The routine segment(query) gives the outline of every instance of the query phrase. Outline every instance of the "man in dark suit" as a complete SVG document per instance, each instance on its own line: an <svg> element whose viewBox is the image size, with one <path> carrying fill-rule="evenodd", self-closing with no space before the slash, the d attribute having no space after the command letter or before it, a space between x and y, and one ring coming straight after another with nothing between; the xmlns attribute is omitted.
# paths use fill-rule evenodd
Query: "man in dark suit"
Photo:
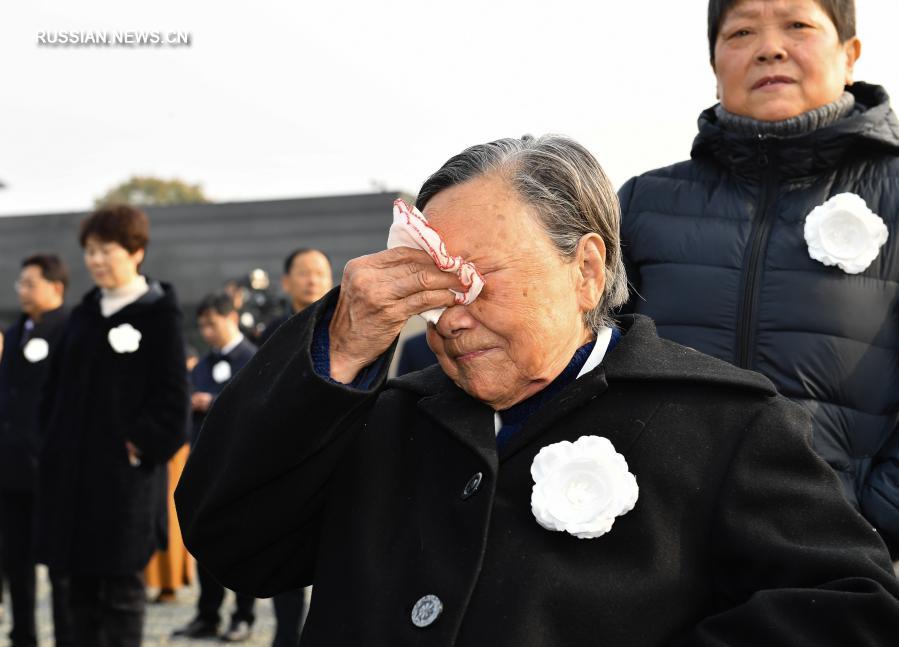
<svg viewBox="0 0 899 647"><path fill-rule="evenodd" d="M21 318L5 332L6 350L0 360L0 522L3 534L3 564L8 576L13 612L13 627L9 637L14 647L37 645L35 618L35 561L33 532L39 445L39 404L51 359L63 332L68 314L62 303L69 276L66 267L55 254L36 254L24 259L15 287L22 310ZM66 580L51 571L56 645L68 645L71 639Z"/></svg>
<svg viewBox="0 0 899 647"><path fill-rule="evenodd" d="M197 309L197 323L201 336L212 349L197 364L191 372L193 424L192 444L196 441L207 413L214 399L231 379L250 359L256 353L256 347L246 339L239 329L239 316L229 295L221 293L209 295L203 299ZM224 600L225 589L202 565L198 565L200 592L197 617L182 628L175 631L174 636L195 638L217 636L220 619L220 608ZM236 597L236 608L227 631L222 636L223 640L230 642L241 642L250 638L255 617L254 613L255 597L238 593Z"/></svg>
<svg viewBox="0 0 899 647"><path fill-rule="evenodd" d="M321 298L331 289L333 282L331 263L328 255L316 248L297 248L285 258L282 280L282 289L289 299L288 312L269 322L260 336L260 346L274 333L277 328L290 318Z"/></svg>

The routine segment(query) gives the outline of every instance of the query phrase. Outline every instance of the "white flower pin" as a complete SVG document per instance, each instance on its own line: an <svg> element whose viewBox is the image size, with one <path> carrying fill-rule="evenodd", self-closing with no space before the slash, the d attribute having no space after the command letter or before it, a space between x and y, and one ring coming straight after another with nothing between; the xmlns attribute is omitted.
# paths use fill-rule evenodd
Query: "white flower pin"
<svg viewBox="0 0 899 647"><path fill-rule="evenodd" d="M883 220L869 209L863 198L853 193L843 193L834 196L810 212L805 220L804 233L810 257L828 266L838 265L845 273L854 274L862 272L874 261L888 237L888 230Z"/></svg>
<svg viewBox="0 0 899 647"><path fill-rule="evenodd" d="M589 435L581 437L574 442L564 441L543 447L533 461L530 471L535 483L532 492L531 505L533 514L540 525L548 530L565 531L579 538L593 538L601 536L611 529L615 519L633 509L639 492L635 476L629 472L626 461L607 438Z"/></svg>
<svg viewBox="0 0 899 647"><path fill-rule="evenodd" d="M37 363L47 358L49 354L49 344L45 339L39 338L31 338L25 345L22 352L25 359L31 363Z"/></svg>
<svg viewBox="0 0 899 647"><path fill-rule="evenodd" d="M214 365L212 369L212 377L215 382L220 384L229 380L232 375L231 365L226 360L221 360Z"/></svg>
<svg viewBox="0 0 899 647"><path fill-rule="evenodd" d="M141 332L136 329L129 323L125 323L109 330L108 340L112 348L118 353L131 353L138 350L142 336Z"/></svg>

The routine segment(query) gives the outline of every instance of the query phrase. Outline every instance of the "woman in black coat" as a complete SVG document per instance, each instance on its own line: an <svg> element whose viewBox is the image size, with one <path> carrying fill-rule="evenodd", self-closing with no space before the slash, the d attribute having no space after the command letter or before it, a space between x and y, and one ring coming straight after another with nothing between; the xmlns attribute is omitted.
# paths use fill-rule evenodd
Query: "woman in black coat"
<svg viewBox="0 0 899 647"><path fill-rule="evenodd" d="M96 285L72 312L51 369L43 427L47 439L41 462L39 519L40 559L52 568L70 574L77 645L140 645L145 601L142 572L154 551L164 543L166 518L166 462L186 440L188 393L182 334L182 316L171 286L147 279L138 273L149 238L148 220L142 212L129 207L109 207L95 212L82 223L80 237L88 270Z"/></svg>
<svg viewBox="0 0 899 647"><path fill-rule="evenodd" d="M710 0L709 5L709 42L721 103L702 113L690 160L634 178L621 189L622 243L634 292L629 309L654 318L661 336L765 375L813 416L813 446L840 476L846 496L876 528L899 558L899 228L899 125L883 87L853 82L853 65L859 54L853 1L813 0L780 4L763 0Z"/></svg>
<svg viewBox="0 0 899 647"><path fill-rule="evenodd" d="M313 601L302 640L303 645L575 646L579 645L729 647L887 645L899 634L899 590L881 540L842 497L836 478L807 444L808 418L763 377L658 338L651 320L636 315L614 324L607 314L626 298L615 193L591 154L569 139L504 140L473 147L448 161L423 187L417 200L427 219L397 203L390 239L405 245L349 262L339 288L283 325L216 399L175 495L187 548L226 586L263 597L313 583ZM398 333L410 315L428 316L428 340L440 364L390 382L385 377Z"/></svg>

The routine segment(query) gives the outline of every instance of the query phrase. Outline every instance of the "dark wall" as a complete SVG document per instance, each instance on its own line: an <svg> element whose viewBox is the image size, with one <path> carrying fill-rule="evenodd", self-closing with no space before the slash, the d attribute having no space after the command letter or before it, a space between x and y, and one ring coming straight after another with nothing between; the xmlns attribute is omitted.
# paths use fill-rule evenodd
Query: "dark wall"
<svg viewBox="0 0 899 647"><path fill-rule="evenodd" d="M295 247L317 247L328 253L332 260L335 283L339 281L345 263L352 258L384 249L391 218L392 203L398 193L379 193L343 196L285 200L146 208L151 224L151 238L142 272L149 276L173 283L190 321L194 305L209 291L220 289L225 280L242 276L257 267L267 270L278 292L283 258ZM0 218L0 324L8 325L17 313L17 304L12 285L18 275L21 259L36 251L56 252L68 263L72 278L66 302L73 306L91 286L77 240L78 225L87 212Z"/></svg>

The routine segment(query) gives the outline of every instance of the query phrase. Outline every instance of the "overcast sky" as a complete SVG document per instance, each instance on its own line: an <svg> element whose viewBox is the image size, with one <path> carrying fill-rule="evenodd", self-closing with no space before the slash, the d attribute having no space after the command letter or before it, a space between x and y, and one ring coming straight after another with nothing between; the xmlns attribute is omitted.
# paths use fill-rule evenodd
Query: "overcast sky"
<svg viewBox="0 0 899 647"><path fill-rule="evenodd" d="M514 0L257 1L208 0L135 2L70 0L7 3L0 26L0 175L0 215L87 209L104 190L136 173L200 182L212 200L227 201L363 192L376 185L413 192L448 157L469 145L500 137L553 132L570 135L593 150L617 186L636 173L687 158L699 111L715 102L713 76L708 64L704 0ZM899 94L898 1L857 0L863 54L855 78L878 83ZM191 47L128 48L38 47L38 31L189 31Z"/></svg>

